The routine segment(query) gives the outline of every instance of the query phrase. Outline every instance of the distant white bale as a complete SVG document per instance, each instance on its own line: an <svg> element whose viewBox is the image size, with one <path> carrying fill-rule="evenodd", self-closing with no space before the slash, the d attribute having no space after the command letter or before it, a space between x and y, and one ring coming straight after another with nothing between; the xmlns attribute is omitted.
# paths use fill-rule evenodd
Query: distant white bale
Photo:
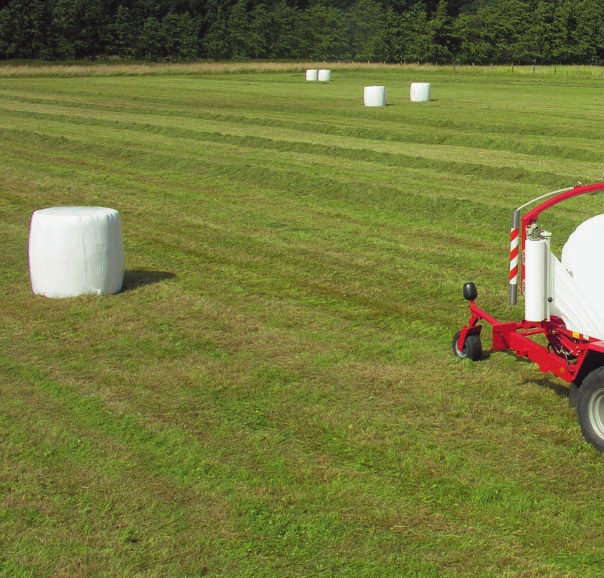
<svg viewBox="0 0 604 578"><path fill-rule="evenodd" d="M364 105L367 107L380 107L386 105L386 92L384 86L365 86L364 89Z"/></svg>
<svg viewBox="0 0 604 578"><path fill-rule="evenodd" d="M430 101L431 97L431 85L428 83L412 83L410 89L410 100L413 102L423 102Z"/></svg>
<svg viewBox="0 0 604 578"><path fill-rule="evenodd" d="M31 220L29 240L29 266L33 293L53 298L72 297L82 295L98 295L118 293L122 287L124 271L124 256L119 213L114 209L99 207L64 206L42 209L34 212Z"/></svg>
<svg viewBox="0 0 604 578"><path fill-rule="evenodd" d="M319 70L318 71L318 81L326 82L331 80L331 70L327 69L321 69Z"/></svg>
<svg viewBox="0 0 604 578"><path fill-rule="evenodd" d="M317 81L318 79L318 70L316 69L310 69L306 70L306 80L309 81Z"/></svg>

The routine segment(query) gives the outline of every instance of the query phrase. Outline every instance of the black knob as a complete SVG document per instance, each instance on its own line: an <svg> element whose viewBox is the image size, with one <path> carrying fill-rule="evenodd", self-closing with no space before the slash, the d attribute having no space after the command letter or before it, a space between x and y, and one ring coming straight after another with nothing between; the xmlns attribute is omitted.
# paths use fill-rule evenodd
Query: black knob
<svg viewBox="0 0 604 578"><path fill-rule="evenodd" d="M473 282L466 282L463 287L463 295L466 300L470 301L474 301L477 297L478 294L476 286Z"/></svg>

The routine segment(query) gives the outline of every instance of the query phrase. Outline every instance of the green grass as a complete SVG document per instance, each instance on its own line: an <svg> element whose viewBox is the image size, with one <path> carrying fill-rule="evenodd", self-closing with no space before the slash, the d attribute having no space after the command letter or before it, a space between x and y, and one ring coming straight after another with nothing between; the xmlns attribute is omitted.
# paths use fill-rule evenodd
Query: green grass
<svg viewBox="0 0 604 578"><path fill-rule="evenodd" d="M507 306L508 235L512 208L546 191L602 179L603 80L597 70L514 70L334 66L331 84L306 83L302 66L270 70L189 69L73 71L3 69L0 87L0 296L0 572L1 576L282 577L600 577L604 560L604 510L600 498L604 467L601 456L583 441L563 383L507 353L492 353L475 365L453 359L449 342L468 317L460 286L469 279L477 282L482 306L501 319L522 318L522 309ZM33 210L56 205L101 205L120 210L126 257L125 290L114 296L49 299L31 294L27 257L29 224ZM564 203L544 219L557 247L582 219L604 211L598 196ZM363 86L386 85L389 106L377 109L362 107ZM409 82L432 82L432 102L409 103Z"/></svg>

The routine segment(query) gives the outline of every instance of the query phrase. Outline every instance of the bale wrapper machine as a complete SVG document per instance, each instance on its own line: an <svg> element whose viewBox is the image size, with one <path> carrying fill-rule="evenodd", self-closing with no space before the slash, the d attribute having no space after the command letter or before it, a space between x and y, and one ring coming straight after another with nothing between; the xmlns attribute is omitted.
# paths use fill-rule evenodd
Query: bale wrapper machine
<svg viewBox="0 0 604 578"><path fill-rule="evenodd" d="M510 243L509 301L511 305L517 305L519 289L524 297L525 315L523 321L500 321L483 310L476 304L478 292L475 283L469 282L463 286L463 296L469 303L470 319L455 335L452 344L454 355L478 361L482 355L481 333L483 321L492 326L492 351L507 350L536 364L542 373L550 373L569 383L569 403L576 408L580 427L585 439L599 451L604 453L604 267L599 268L597 262L604 248L594 243L594 235L604 241L604 215L599 215L583 223L569 238L563 249L560 261L552 252L550 246L551 234L539 227L538 218L543 212L564 201L582 195L604 191L604 183L595 183L551 192L540 196L513 210Z"/></svg>

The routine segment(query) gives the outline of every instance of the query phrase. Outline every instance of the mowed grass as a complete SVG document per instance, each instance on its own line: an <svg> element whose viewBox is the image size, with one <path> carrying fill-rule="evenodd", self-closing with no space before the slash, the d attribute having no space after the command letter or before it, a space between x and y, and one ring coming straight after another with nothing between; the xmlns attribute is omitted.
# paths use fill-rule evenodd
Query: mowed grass
<svg viewBox="0 0 604 578"><path fill-rule="evenodd" d="M334 68L331 83L307 83L302 70L250 71L182 70L152 74L12 75L0 77L0 283L0 571L3 576L430 577L601 577L604 560L603 457L583 441L563 383L508 353L492 353L476 364L454 360L449 343L468 315L460 290L467 279L478 283L480 304L501 319L522 318L523 311L507 305L508 239L511 209L542 193L603 177L604 82L598 74L513 74L500 71L390 68ZM113 296L49 299L31 294L28 271L28 227L33 210L58 205L100 205L120 210L126 258L124 290ZM604 211L604 199L596 196L559 206L546 220L558 248L581 220ZM363 86L385 85L388 107L364 108ZM431 82L432 102L409 103L409 82Z"/></svg>

